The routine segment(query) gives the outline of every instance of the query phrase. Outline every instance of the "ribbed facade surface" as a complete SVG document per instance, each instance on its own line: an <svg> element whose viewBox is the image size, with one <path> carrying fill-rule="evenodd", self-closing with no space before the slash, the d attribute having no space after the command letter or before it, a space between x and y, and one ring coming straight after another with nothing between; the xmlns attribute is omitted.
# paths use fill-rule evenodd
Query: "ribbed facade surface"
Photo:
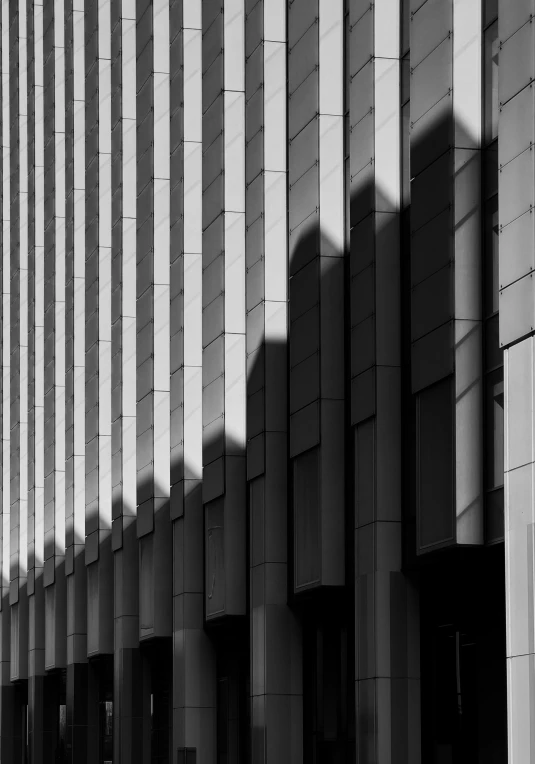
<svg viewBox="0 0 535 764"><path fill-rule="evenodd" d="M9 764L531 764L535 750L535 0L1 0L1 237L0 762Z"/></svg>

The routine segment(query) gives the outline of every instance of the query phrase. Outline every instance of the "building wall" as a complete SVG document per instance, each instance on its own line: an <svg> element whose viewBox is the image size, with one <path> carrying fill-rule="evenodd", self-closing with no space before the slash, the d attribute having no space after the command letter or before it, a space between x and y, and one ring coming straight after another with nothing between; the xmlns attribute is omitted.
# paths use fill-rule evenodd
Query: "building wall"
<svg viewBox="0 0 535 764"><path fill-rule="evenodd" d="M509 763L529 762L532 743L531 545L532 393L533 150L532 15L530 3L510 6L473 0L1 0L2 396L0 760L102 762L351 762L387 764L506 760L501 675L508 667ZM478 630L469 604L486 579L495 582L496 599L480 597L477 611L488 628ZM507 594L507 661L503 645L504 583ZM494 666L496 684L487 686L482 661ZM484 728L485 718L494 718L493 746Z"/></svg>

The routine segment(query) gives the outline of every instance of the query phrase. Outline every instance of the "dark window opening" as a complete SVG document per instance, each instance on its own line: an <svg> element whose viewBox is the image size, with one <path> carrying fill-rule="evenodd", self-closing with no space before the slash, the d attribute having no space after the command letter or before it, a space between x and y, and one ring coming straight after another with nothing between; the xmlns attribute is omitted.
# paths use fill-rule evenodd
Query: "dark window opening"
<svg viewBox="0 0 535 764"><path fill-rule="evenodd" d="M46 700L44 705L43 724L44 761L52 761L56 764L67 764L67 738L66 715L66 674L65 670L51 672L44 677L44 696Z"/></svg>
<svg viewBox="0 0 535 764"><path fill-rule="evenodd" d="M352 619L347 616L353 612L343 595L330 594L331 603L306 603L303 618L303 723L304 731L303 760L315 764L352 764L355 760L355 724L354 641Z"/></svg>
<svg viewBox="0 0 535 764"><path fill-rule="evenodd" d="M249 735L250 723L249 699L250 695L249 676L249 633L245 625L235 624L235 628L229 628L228 634L221 632L217 636L217 764L246 764L250 757L250 739Z"/></svg>
<svg viewBox="0 0 535 764"><path fill-rule="evenodd" d="M149 683L148 690L148 697L150 720L150 764L171 764L172 760L171 750L172 740L172 676L169 668L172 663L172 646L170 638L152 640L142 646L147 660Z"/></svg>
<svg viewBox="0 0 535 764"><path fill-rule="evenodd" d="M422 761L428 764L505 764L507 756L506 681L504 554L504 545L496 545L472 551L469 557L460 550L448 559L427 565L421 579L420 613L421 617L421 705Z"/></svg>

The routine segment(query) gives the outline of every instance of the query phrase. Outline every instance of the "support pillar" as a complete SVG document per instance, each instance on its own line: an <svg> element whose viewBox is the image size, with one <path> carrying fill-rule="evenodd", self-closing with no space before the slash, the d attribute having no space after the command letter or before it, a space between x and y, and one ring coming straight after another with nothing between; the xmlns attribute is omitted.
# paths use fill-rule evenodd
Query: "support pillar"
<svg viewBox="0 0 535 764"><path fill-rule="evenodd" d="M400 285L400 60L400 3L377 0L373 4L350 0L350 178L351 420L353 435L355 522L355 672L357 761L378 764L418 763L420 759L419 669L419 629L416 592L402 569L401 394Z"/></svg>

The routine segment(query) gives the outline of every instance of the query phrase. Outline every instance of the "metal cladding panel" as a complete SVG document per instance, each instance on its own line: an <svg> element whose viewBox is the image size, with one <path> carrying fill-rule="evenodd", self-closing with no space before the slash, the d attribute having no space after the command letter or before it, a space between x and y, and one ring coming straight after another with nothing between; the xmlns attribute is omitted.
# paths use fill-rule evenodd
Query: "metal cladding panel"
<svg viewBox="0 0 535 764"><path fill-rule="evenodd" d="M502 167L531 147L535 142L535 93L531 86L520 91L517 96L503 104L500 111L499 120L500 139L498 145L498 152L499 166Z"/></svg>
<svg viewBox="0 0 535 764"><path fill-rule="evenodd" d="M411 67L416 67L426 58L446 39L451 36L453 29L453 3L439 0L427 0L422 7L412 14L411 21L412 25L411 54ZM425 30L425 34L421 34L420 30Z"/></svg>
<svg viewBox="0 0 535 764"><path fill-rule="evenodd" d="M452 282L453 276L451 266L446 266L413 288L411 305L412 313L411 319L412 335L412 341L416 340L450 320L453 316L453 286Z"/></svg>
<svg viewBox="0 0 535 764"><path fill-rule="evenodd" d="M533 0L521 0L510 7L502 0L497 3L498 9L499 28L500 38L506 40L528 21L535 13L535 5Z"/></svg>
<svg viewBox="0 0 535 764"><path fill-rule="evenodd" d="M453 322L449 321L412 343L411 352L412 376L412 392L416 393L436 382L453 373L454 367Z"/></svg>
<svg viewBox="0 0 535 764"><path fill-rule="evenodd" d="M289 76L288 84L290 96L296 91L312 73L316 71L319 63L319 24L317 18L293 46L289 48L288 52L289 60L288 72Z"/></svg>
<svg viewBox="0 0 535 764"><path fill-rule="evenodd" d="M439 214L413 234L411 240L411 285L414 287L447 265L452 260L453 250L452 211L448 208Z"/></svg>
<svg viewBox="0 0 535 764"><path fill-rule="evenodd" d="M500 206L499 214L500 218L500 225L505 226L520 216L528 210L532 209L535 203L535 185L534 181L535 165L534 151L531 147L501 168L500 169L499 183L501 188L507 188L508 192Z"/></svg>
<svg viewBox="0 0 535 764"><path fill-rule="evenodd" d="M452 43L450 37L446 37L422 62L413 69L411 77L411 120L415 122L444 97L452 89L453 79ZM425 27L421 29L414 29L417 24L417 14L413 19L413 36L425 33Z"/></svg>
<svg viewBox="0 0 535 764"><path fill-rule="evenodd" d="M500 52L500 75L498 84L499 102L503 105L525 88L535 78L535 55L534 40L535 28L533 22L530 18L526 23L507 39L501 41Z"/></svg>
<svg viewBox="0 0 535 764"><path fill-rule="evenodd" d="M413 179L411 186L411 209L413 213L411 217L411 226L413 234L450 206L452 199L452 159L451 152L448 152L435 161ZM428 192L431 188L435 191L432 195Z"/></svg>
<svg viewBox="0 0 535 764"><path fill-rule="evenodd" d="M306 32L317 20L319 9L319 0L313 0L309 3L308 0L292 0L288 7L288 49L290 50Z"/></svg>
<svg viewBox="0 0 535 764"><path fill-rule="evenodd" d="M351 30L351 36L352 44L350 48L349 75L350 80L369 62L373 55L374 31L374 20L373 5L370 5L365 8L361 8L362 14L354 23Z"/></svg>
<svg viewBox="0 0 535 764"><path fill-rule="evenodd" d="M499 239L500 251L508 255L499 258L499 283L500 289L504 289L531 273L535 270L535 221L532 209L530 209L507 225L503 226L500 230Z"/></svg>
<svg viewBox="0 0 535 764"><path fill-rule="evenodd" d="M535 294L533 286L533 275L530 273L501 290L499 303L500 309L500 346L505 347L517 340L531 334L535 325Z"/></svg>
<svg viewBox="0 0 535 764"><path fill-rule="evenodd" d="M453 112L454 100L452 94L449 90L444 96L426 111L417 119L413 121L410 131L410 174L415 177L425 170L431 163L438 159L454 145L455 124L453 118Z"/></svg>

